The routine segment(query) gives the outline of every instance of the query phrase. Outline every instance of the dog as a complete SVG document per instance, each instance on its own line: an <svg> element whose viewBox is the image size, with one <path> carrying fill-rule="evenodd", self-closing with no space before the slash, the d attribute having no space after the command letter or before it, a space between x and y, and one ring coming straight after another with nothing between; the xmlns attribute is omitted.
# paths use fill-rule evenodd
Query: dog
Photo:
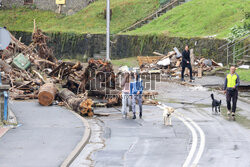
<svg viewBox="0 0 250 167"><path fill-rule="evenodd" d="M172 107L164 106L163 110L164 109L163 115L164 125L169 126L173 125L172 124L171 120L171 116L174 112L176 110Z"/></svg>
<svg viewBox="0 0 250 167"><path fill-rule="evenodd" d="M212 102L212 113L214 113L214 109L215 109L215 113L217 114L221 112L220 109L221 103L221 99L220 101L215 99L214 100L214 96L215 95L211 94Z"/></svg>

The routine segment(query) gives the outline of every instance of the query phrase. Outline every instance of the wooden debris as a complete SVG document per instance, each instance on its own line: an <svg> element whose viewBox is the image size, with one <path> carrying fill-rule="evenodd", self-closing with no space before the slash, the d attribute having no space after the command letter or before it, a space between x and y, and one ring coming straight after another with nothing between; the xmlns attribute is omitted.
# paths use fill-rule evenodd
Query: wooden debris
<svg viewBox="0 0 250 167"><path fill-rule="evenodd" d="M109 116L111 114L107 113L96 113L93 115L100 116Z"/></svg>
<svg viewBox="0 0 250 167"><path fill-rule="evenodd" d="M91 99L87 99L86 97L82 98L78 97L74 93L67 89L62 89L58 94L59 96L71 109L80 114L91 116L93 116L93 111L91 107L93 103Z"/></svg>
<svg viewBox="0 0 250 167"><path fill-rule="evenodd" d="M48 83L44 84L41 88L40 86L38 97L38 100L40 104L44 106L48 106L51 105L55 98L57 91L57 89L53 83Z"/></svg>
<svg viewBox="0 0 250 167"><path fill-rule="evenodd" d="M213 67L214 66L220 67L220 65L212 59L211 59Z"/></svg>
<svg viewBox="0 0 250 167"><path fill-rule="evenodd" d="M202 73L203 71L201 66L199 69L198 67L198 78L201 78L202 77Z"/></svg>

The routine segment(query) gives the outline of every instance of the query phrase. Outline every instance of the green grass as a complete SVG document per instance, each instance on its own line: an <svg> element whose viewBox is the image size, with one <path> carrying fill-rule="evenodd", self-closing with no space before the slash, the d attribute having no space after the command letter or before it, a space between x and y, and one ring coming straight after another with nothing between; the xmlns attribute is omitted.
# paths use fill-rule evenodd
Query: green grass
<svg viewBox="0 0 250 167"><path fill-rule="evenodd" d="M216 35L216 38L223 38L227 37L229 33L231 28L235 25L243 25L244 22L250 19L245 20L245 14L250 11L250 2L246 0L193 0L171 10L157 19L146 25L133 31L126 33L131 35L140 34L142 35L147 34L164 34L169 36L192 37L200 37L211 36Z"/></svg>
<svg viewBox="0 0 250 167"><path fill-rule="evenodd" d="M245 81L250 82L250 69L237 69L236 72L239 76L240 80L241 80ZM230 73L229 69L228 71L227 69L226 74Z"/></svg>
<svg viewBox="0 0 250 167"><path fill-rule="evenodd" d="M139 65L137 59L137 57L128 57L130 58L126 58L115 60L111 60L111 62L113 65L118 67L123 66L134 67L138 67Z"/></svg>
<svg viewBox="0 0 250 167"><path fill-rule="evenodd" d="M240 80L246 81L250 82L250 69L246 70L247 69L237 69L236 72L239 76L240 78Z"/></svg>
<svg viewBox="0 0 250 167"><path fill-rule="evenodd" d="M98 0L79 12L71 16L67 16L56 14L50 11L33 10L26 8L18 8L10 10L0 10L0 26L7 26L8 29L14 31L24 31L33 32L33 19L36 19L37 25L46 32L72 32L81 34L82 33L106 33L106 21L104 18L104 10L106 6L106 0ZM110 25L110 29L111 33L116 33L128 27L132 24L148 15L153 12L159 8L159 0L112 0L110 6L112 10L112 17Z"/></svg>

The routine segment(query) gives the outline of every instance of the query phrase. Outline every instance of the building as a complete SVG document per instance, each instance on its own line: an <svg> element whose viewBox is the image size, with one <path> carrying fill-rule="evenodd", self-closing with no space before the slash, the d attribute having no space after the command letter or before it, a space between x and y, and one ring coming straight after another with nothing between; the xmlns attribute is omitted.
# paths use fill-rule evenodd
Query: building
<svg viewBox="0 0 250 167"><path fill-rule="evenodd" d="M36 9L49 10L56 12L60 12L59 11L60 8L61 12L67 14L67 15L71 15L80 10L84 8L94 1L96 0L58 0L60 1L62 2L65 1L65 4L61 5L55 3L59 1L57 0L1 0L2 2L2 6L9 8L15 7L28 6L32 6L38 8Z"/></svg>

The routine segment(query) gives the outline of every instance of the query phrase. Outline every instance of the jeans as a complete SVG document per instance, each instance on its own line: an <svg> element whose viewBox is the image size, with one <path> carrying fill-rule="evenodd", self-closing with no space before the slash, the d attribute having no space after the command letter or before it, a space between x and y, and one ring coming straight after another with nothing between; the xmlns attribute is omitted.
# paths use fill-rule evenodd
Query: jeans
<svg viewBox="0 0 250 167"><path fill-rule="evenodd" d="M188 64L184 64L183 62L181 75L182 79L184 79L184 73L186 66L190 71L190 79L192 79L192 68L190 63Z"/></svg>
<svg viewBox="0 0 250 167"><path fill-rule="evenodd" d="M132 110L134 115L136 112L136 108L135 110L136 104L136 99L138 101L140 113L142 113L142 94L136 95L138 94L133 94L132 97Z"/></svg>
<svg viewBox="0 0 250 167"><path fill-rule="evenodd" d="M231 99L232 101L232 112L235 113L236 109L237 102L238 96L238 90L234 89L228 89L226 93L227 108L230 112L231 108Z"/></svg>
<svg viewBox="0 0 250 167"><path fill-rule="evenodd" d="M127 106L130 105L129 102L130 101L129 97L129 93L126 93L122 92L122 113L123 115L127 115Z"/></svg>

